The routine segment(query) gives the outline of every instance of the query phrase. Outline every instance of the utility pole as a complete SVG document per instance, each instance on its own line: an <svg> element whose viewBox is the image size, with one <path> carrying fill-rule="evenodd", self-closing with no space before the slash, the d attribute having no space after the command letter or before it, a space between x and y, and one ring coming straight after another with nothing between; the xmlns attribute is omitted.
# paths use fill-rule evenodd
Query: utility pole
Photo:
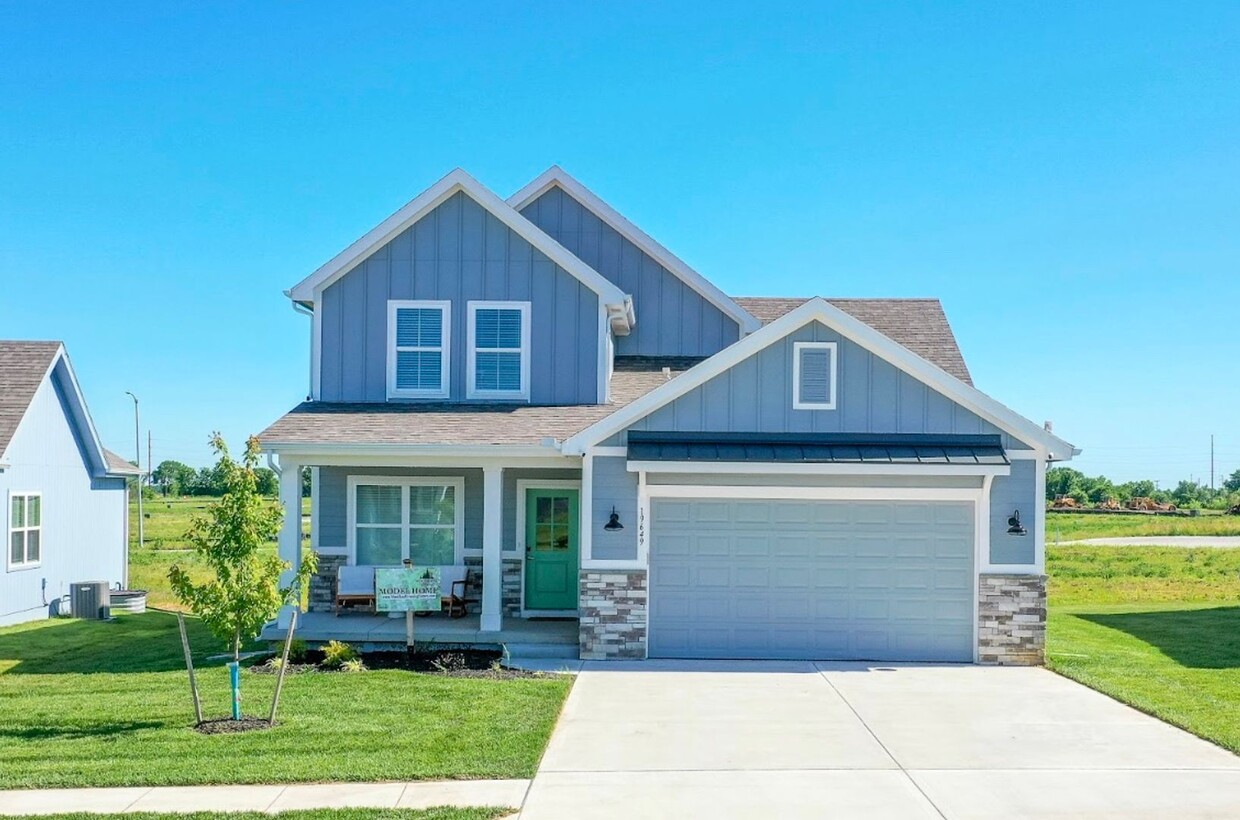
<svg viewBox="0 0 1240 820"><path fill-rule="evenodd" d="M144 547L143 485L143 478L141 464L140 432L139 423L139 400L131 391L124 391L133 399L135 415L135 450L139 474L137 482L138 510L138 522L139 544L140 549Z"/></svg>
<svg viewBox="0 0 1240 820"><path fill-rule="evenodd" d="M153 479L150 477L153 476L152 447L151 431L148 427L147 469L148 481L153 487Z"/></svg>
<svg viewBox="0 0 1240 820"><path fill-rule="evenodd" d="M1215 463L1214 440L1214 435L1211 433L1210 440L1210 488L1212 492L1215 487Z"/></svg>

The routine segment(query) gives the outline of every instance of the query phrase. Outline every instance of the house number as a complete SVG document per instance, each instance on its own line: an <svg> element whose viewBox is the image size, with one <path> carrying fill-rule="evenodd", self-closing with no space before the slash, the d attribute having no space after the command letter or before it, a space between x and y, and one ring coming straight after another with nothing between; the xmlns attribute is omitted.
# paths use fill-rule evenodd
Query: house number
<svg viewBox="0 0 1240 820"><path fill-rule="evenodd" d="M645 547L645 508L644 505L639 507L638 540L639 546Z"/></svg>

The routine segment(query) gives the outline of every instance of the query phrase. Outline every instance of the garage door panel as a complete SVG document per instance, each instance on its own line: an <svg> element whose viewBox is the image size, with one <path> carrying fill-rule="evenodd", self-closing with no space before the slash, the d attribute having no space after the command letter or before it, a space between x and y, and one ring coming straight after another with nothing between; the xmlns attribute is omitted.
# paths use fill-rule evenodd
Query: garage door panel
<svg viewBox="0 0 1240 820"><path fill-rule="evenodd" d="M971 660L973 637L973 504L958 502L839 502L792 500L656 500L652 506L650 654L655 657L852 658L882 660Z"/></svg>

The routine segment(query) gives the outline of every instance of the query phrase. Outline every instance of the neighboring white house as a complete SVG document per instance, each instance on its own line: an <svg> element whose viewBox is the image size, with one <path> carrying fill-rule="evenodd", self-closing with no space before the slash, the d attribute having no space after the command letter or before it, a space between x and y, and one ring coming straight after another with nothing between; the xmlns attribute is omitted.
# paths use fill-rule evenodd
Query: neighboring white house
<svg viewBox="0 0 1240 820"><path fill-rule="evenodd" d="M5 557L0 582L0 626L43 618L57 611L58 600L69 593L69 584L79 581L107 581L114 586L125 581L128 527L126 477L138 474L138 469L101 446L62 342L0 341L0 497L4 499Z"/></svg>

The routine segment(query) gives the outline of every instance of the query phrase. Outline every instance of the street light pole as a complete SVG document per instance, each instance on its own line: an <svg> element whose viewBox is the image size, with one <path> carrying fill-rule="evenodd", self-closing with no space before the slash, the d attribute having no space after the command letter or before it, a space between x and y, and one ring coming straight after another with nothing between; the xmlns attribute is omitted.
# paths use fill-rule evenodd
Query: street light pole
<svg viewBox="0 0 1240 820"><path fill-rule="evenodd" d="M124 391L133 399L135 415L135 446L136 460L139 471L137 483L138 511L138 523L139 545L140 549L144 547L143 487L143 477L141 463L141 454L139 424L139 400L131 391Z"/></svg>

